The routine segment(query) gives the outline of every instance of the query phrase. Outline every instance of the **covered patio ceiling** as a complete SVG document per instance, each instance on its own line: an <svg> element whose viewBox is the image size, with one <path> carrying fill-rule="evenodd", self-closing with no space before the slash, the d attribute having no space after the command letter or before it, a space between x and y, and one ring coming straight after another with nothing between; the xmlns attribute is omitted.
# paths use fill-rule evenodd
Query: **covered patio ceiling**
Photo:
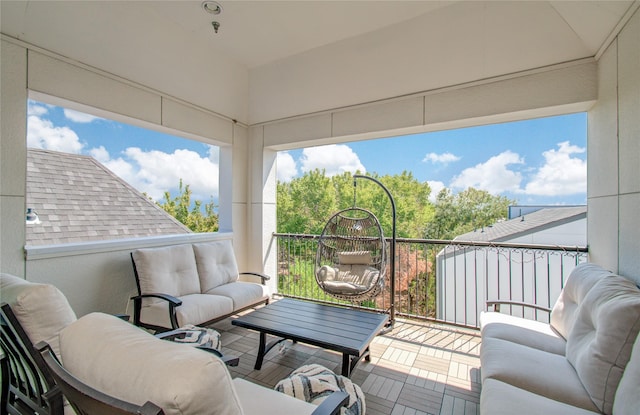
<svg viewBox="0 0 640 415"><path fill-rule="evenodd" d="M297 115L291 110L256 108L252 101L260 102L260 95L270 93L266 83L273 83L274 72L286 74L281 68L304 72L304 63L334 61L322 71L339 71L344 68L364 74L362 84L354 85L352 102L341 100L347 105L378 100L420 91L431 90L560 63L598 56L624 21L639 6L637 1L261 1L219 1L223 12L217 15L207 13L198 1L3 1L1 7L2 33L67 58L172 95L202 107L249 124ZM242 97L242 103L225 107L210 96L214 90L202 86L229 83L226 79L233 79L234 92ZM298 109L301 114L329 109L335 102L319 99ZM217 34L213 31L212 20L221 24ZM380 66L369 75L371 66ZM419 82L404 80L419 77Z"/></svg>

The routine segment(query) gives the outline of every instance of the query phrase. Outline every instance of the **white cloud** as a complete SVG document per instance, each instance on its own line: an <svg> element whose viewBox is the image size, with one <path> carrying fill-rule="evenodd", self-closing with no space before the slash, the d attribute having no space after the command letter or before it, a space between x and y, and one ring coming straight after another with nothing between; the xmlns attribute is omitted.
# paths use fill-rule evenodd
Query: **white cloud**
<svg viewBox="0 0 640 415"><path fill-rule="evenodd" d="M307 172L317 169L324 169L327 176L332 176L348 172L354 173L359 170L362 174L367 171L360 161L358 156L349 146L340 144L341 145L329 145L304 149L300 161L302 165L301 170Z"/></svg>
<svg viewBox="0 0 640 415"><path fill-rule="evenodd" d="M39 117L48 113L48 109L45 105L41 105L37 104L32 101L28 101L28 104L27 113L29 116L33 115Z"/></svg>
<svg viewBox="0 0 640 415"><path fill-rule="evenodd" d="M65 108L63 111L66 118L74 122L79 123L90 123L95 120L99 120L103 118L98 117L88 114Z"/></svg>
<svg viewBox="0 0 640 415"><path fill-rule="evenodd" d="M572 154L577 154L584 153L585 149L571 144L567 141L558 143L558 150L553 149L543 152L545 163L533 176L525 188L526 193L532 195L554 196L576 194L586 192L587 178L587 170L586 161L575 157L571 157Z"/></svg>
<svg viewBox="0 0 640 415"><path fill-rule="evenodd" d="M79 154L84 146L81 142L77 134L71 129L67 127L55 127L51 121L43 119L35 115L28 116L27 131L27 147L45 149L70 153ZM41 110L34 110L34 113L42 113Z"/></svg>
<svg viewBox="0 0 640 415"><path fill-rule="evenodd" d="M476 166L465 169L457 176L452 179L451 187L456 188L465 189L469 187L487 191L492 194L499 194L505 192L521 192L520 185L522 178L520 173L509 169L508 166L514 164L524 164L523 159L516 153L510 151L506 151L496 156L492 157L484 163L477 164Z"/></svg>
<svg viewBox="0 0 640 415"><path fill-rule="evenodd" d="M458 161L462 158L451 153L448 152L440 154L434 153L428 153L422 161L425 162L440 163L445 165L452 162Z"/></svg>
<svg viewBox="0 0 640 415"><path fill-rule="evenodd" d="M103 164L109 162L110 158L109 152L108 152L104 146L100 146L100 147L90 149L89 151L89 155L91 156L99 162Z"/></svg>
<svg viewBox="0 0 640 415"><path fill-rule="evenodd" d="M286 152L277 152L277 180L281 182L289 182L298 174L298 170L294 159L289 153L285 151Z"/></svg>
<svg viewBox="0 0 640 415"><path fill-rule="evenodd" d="M429 197L430 202L435 202L437 198L438 193L443 189L446 187L444 183L440 181L427 181L431 189L431 193Z"/></svg>

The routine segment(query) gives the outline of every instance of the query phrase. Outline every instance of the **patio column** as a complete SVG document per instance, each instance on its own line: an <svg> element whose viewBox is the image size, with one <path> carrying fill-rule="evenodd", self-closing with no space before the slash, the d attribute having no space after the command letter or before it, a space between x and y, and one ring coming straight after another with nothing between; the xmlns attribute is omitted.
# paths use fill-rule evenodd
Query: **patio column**
<svg viewBox="0 0 640 415"><path fill-rule="evenodd" d="M0 135L1 139L0 152L0 221L1 225L0 234L0 271L22 277L25 277L25 270L24 247L26 239L25 207L26 193L26 130L27 108L27 49L2 40L0 50L1 59L0 78L1 92Z"/></svg>
<svg viewBox="0 0 640 415"><path fill-rule="evenodd" d="M250 204L248 220L248 243L249 269L258 269L273 277L268 283L272 291L276 293L277 285L276 277L277 269L277 248L272 234L276 231L276 191L277 187L276 164L277 152L264 147L264 130L262 126L250 127L249 150L249 196Z"/></svg>

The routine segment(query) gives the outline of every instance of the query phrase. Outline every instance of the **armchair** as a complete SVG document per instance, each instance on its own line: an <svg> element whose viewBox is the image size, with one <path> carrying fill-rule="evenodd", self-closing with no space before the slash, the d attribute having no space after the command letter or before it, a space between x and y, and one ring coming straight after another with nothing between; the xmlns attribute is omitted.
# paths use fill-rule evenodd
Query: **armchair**
<svg viewBox="0 0 640 415"><path fill-rule="evenodd" d="M148 333L109 315L98 313L92 313L82 317L61 331L60 342L64 369L81 383L107 396L136 405L142 405L149 401L161 408L164 414L196 415L206 413L219 415L236 414L252 415L287 414L312 415L329 415L338 413L341 407L348 402L348 393L335 392L318 406L239 378L232 379L226 365L217 357L198 349L160 340ZM73 405L74 396L66 395ZM41 346L42 351L47 352L46 346Z"/></svg>

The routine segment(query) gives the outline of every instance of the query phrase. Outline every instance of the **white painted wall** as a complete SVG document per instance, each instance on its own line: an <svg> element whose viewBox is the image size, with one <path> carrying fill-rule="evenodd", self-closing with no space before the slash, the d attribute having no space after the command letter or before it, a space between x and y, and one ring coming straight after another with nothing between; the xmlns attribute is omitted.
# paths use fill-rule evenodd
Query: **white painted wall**
<svg viewBox="0 0 640 415"><path fill-rule="evenodd" d="M622 30L615 40L602 55L598 63L598 102L588 115L588 234L590 261L634 279L640 283L640 214L640 128L640 31L640 12L636 11L634 15Z"/></svg>
<svg viewBox="0 0 640 415"><path fill-rule="evenodd" d="M586 218L556 226L516 238L512 238L505 242L513 243L530 244L557 245L587 247L587 236L586 238L587 223Z"/></svg>

